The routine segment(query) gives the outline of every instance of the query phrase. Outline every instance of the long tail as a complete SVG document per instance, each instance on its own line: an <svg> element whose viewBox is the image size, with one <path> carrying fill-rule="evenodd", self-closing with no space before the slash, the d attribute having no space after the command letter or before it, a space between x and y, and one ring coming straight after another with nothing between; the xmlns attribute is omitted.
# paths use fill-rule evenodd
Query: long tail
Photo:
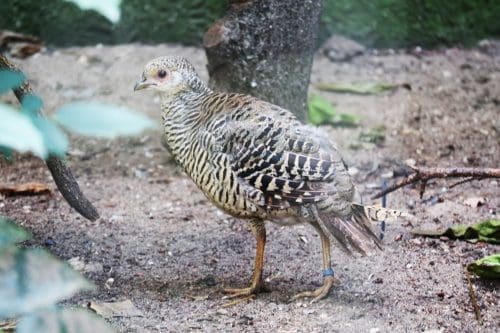
<svg viewBox="0 0 500 333"><path fill-rule="evenodd" d="M341 218L335 216L330 212L314 209L314 215L317 222L322 230L336 239L343 250L350 254L357 252L363 255L367 255L382 249L382 245L380 240L376 234L372 231L372 221L380 221L391 218L396 218L402 216L408 216L405 213L376 206L366 206L352 203L352 214L350 218Z"/></svg>

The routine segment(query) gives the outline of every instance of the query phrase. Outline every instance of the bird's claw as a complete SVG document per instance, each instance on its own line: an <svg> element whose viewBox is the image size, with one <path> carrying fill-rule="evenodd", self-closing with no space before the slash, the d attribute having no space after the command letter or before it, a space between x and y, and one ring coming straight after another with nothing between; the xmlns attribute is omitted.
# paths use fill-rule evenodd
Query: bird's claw
<svg viewBox="0 0 500 333"><path fill-rule="evenodd" d="M223 292L230 295L228 295L224 296L224 299L228 299L240 297L244 297L257 294L257 293L269 291L268 290L263 284L264 283L260 283L244 288L225 288L224 287Z"/></svg>
<svg viewBox="0 0 500 333"><path fill-rule="evenodd" d="M302 292L292 297L291 301L294 301L300 298L306 298L313 297L313 298L310 303L313 303L318 301L326 297L330 291L335 281L334 277L332 276L328 276L324 278L324 282L322 286L313 291L308 291Z"/></svg>
<svg viewBox="0 0 500 333"><path fill-rule="evenodd" d="M267 291L267 288L261 283L245 288L224 288L222 292L229 294L223 297L223 299L230 299L232 300L222 305L224 307L230 307L238 304L245 301L253 299L258 292Z"/></svg>

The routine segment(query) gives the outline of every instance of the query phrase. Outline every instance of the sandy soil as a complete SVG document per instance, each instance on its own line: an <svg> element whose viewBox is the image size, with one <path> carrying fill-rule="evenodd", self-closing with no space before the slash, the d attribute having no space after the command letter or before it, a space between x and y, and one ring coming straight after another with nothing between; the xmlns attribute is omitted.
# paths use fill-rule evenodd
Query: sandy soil
<svg viewBox="0 0 500 333"><path fill-rule="evenodd" d="M334 268L340 281L326 299L311 305L306 301L288 302L295 293L320 286L321 280L321 255L319 238L309 226L283 227L269 224L265 273L271 292L259 295L252 301L224 309L222 286L245 286L250 278L254 253L254 241L246 223L225 215L212 206L170 159L161 144L159 129L137 137L110 141L73 137L69 161L85 192L99 209L102 216L97 222L88 222L71 210L57 191L43 163L29 156L18 156L14 165L1 162L0 181L10 183L38 181L50 184L55 194L47 196L0 198L0 212L13 217L34 234L34 246L44 247L65 260L77 257L90 267L83 272L98 287L95 291L82 293L68 302L85 305L88 301L109 302L130 299L143 315L118 317L109 320L121 332L179 332L202 331L269 332L499 332L499 283L474 281L484 325L479 327L470 301L464 271L466 265L476 259L500 251L498 246L439 239L413 238L410 232L414 227L444 228L458 223L471 224L497 215L500 201L500 187L496 180L469 183L448 190L445 182L431 182L421 201L416 189L408 188L388 196L388 206L409 211L417 216L418 222L403 221L388 226L385 235L386 249L378 255L362 258L349 258L337 248L333 249ZM391 181L400 172L403 161L413 158L419 166L500 166L500 56L487 50L448 49L414 54L404 52L367 54L344 63L333 63L319 53L315 58L312 82L375 82L408 83L411 88L369 96L359 96L321 93L342 111L361 115L363 127L356 129L327 129L338 143L350 166L357 171L355 179L366 198L376 191L384 174ZM125 105L159 119L158 99L149 94L133 94L132 88L145 62L156 56L174 54L188 57L206 79L203 50L172 45L148 46L123 44L122 46L57 49L17 62L33 81L34 88L44 100L48 111L73 100L92 99ZM358 144L358 133L384 125L386 139L381 145ZM463 203L469 197L485 197L487 202L479 207L468 207ZM13 95L3 99L14 102Z"/></svg>

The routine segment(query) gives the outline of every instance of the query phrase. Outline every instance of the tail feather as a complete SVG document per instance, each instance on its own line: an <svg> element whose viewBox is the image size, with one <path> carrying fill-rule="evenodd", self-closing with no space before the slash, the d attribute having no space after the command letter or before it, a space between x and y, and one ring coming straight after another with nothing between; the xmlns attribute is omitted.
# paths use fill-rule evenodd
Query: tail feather
<svg viewBox="0 0 500 333"><path fill-rule="evenodd" d="M332 212L321 211L314 208L313 212L316 221L322 230L337 240L342 249L351 254L355 252L365 255L375 252L382 249L381 239L372 231L372 221L380 221L388 219L393 219L399 217L407 217L411 215L398 211L375 206L367 206L352 203L352 216L349 218L343 218L333 215Z"/></svg>
<svg viewBox="0 0 500 333"><path fill-rule="evenodd" d="M381 242L371 229L370 223L366 216L354 213L352 217L344 219L335 216L330 212L317 211L315 208L315 220L323 231L328 235L336 239L342 249L351 255L355 252L365 255L378 251L382 248Z"/></svg>

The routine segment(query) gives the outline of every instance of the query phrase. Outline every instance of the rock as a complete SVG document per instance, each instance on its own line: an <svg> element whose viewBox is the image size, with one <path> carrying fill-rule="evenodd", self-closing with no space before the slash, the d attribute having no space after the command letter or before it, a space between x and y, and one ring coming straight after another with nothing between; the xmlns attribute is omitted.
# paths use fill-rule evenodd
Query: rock
<svg viewBox="0 0 500 333"><path fill-rule="evenodd" d="M478 42L478 48L483 52L491 56L500 56L500 42L499 40L485 39Z"/></svg>
<svg viewBox="0 0 500 333"><path fill-rule="evenodd" d="M321 48L322 52L326 56L332 61L340 62L345 61L349 61L354 57L360 55L365 52L366 48L362 45L355 41L339 35L333 35L324 42Z"/></svg>

